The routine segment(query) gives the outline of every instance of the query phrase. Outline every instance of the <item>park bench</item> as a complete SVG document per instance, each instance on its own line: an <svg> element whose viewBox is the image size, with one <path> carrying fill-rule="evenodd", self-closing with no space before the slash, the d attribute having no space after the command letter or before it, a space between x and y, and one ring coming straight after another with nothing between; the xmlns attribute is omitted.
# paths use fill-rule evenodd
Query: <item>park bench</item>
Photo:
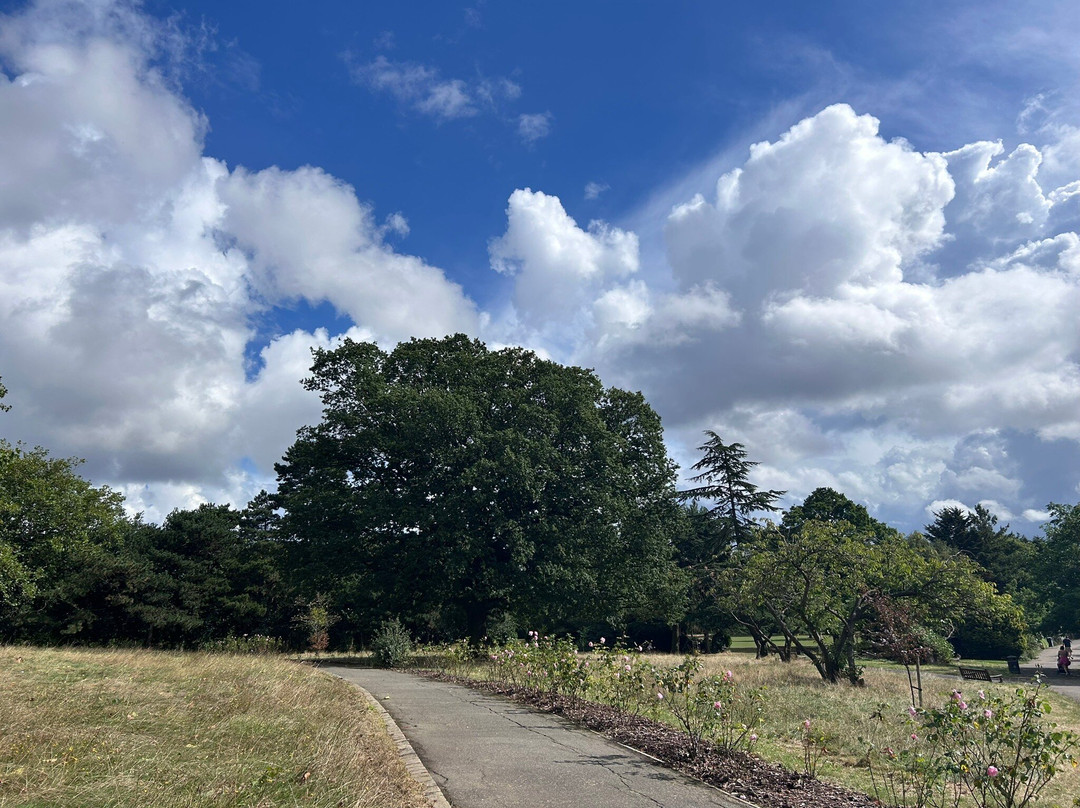
<svg viewBox="0 0 1080 808"><path fill-rule="evenodd" d="M1003 679L1002 675L992 675L986 668L976 668L961 666L957 666L962 679L1001 683Z"/></svg>

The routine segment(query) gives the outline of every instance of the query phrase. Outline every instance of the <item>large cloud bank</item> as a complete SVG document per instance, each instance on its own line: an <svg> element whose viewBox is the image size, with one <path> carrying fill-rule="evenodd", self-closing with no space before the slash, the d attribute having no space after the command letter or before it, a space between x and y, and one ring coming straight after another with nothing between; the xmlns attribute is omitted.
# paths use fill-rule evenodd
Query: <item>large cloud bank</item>
<svg viewBox="0 0 1080 808"><path fill-rule="evenodd" d="M243 501L266 476L299 425L318 416L318 407L297 384L310 364L309 347L328 344L331 334L298 332L282 335L262 348L259 374L246 374L245 349L256 336L254 319L269 307L328 301L356 324L356 335L386 341L477 328L474 306L440 270L388 248L372 211L348 185L318 169L244 171L203 155L204 121L176 90L168 74L184 67L169 60L175 34L124 4L43 2L22 14L0 18L0 335L0 367L15 407L5 417L5 431L64 454L85 456L91 477L119 485L134 507L152 515L207 499Z"/></svg>
<svg viewBox="0 0 1080 808"><path fill-rule="evenodd" d="M883 140L876 119L838 104L798 123L775 141L755 144L744 164L716 179L715 194L690 199L672 209L664 230L670 276L638 279L634 237L595 223L584 229L570 222L557 199L523 191L510 198L508 233L492 245L492 266L504 270L509 250L520 268L516 299L522 322L550 321L552 299L574 304L559 313L564 325L582 328L574 359L597 367L609 381L640 387L663 414L674 442L687 462L704 427L745 443L762 464L758 480L801 496L817 485L832 485L884 513L917 513L926 504L987 502L998 514L1019 521L1035 519L1048 483L1028 467L1041 442L1080 441L1080 238L1072 231L1080 217L1080 183L1060 174L1045 188L1039 183L1040 149L1024 144L1005 156L1000 143L975 143L946 154L922 154L905 142ZM1079 477L1075 461L1048 488L1076 496Z"/></svg>
<svg viewBox="0 0 1080 808"><path fill-rule="evenodd" d="M984 501L1005 518L1033 527L1048 496L1076 500L1080 478L1080 237L1080 132L1058 122L1008 151L998 142L977 142L938 155L880 137L877 119L837 104L752 148L742 165L707 181L714 190L676 204L664 224L666 263L645 265L636 232L607 222L578 223L557 196L525 188L510 194L505 233L475 235L488 248L493 271L511 279L509 296L484 313L440 269L390 248L383 234L408 230L400 215L382 222L349 185L317 168L247 170L204 154L205 121L179 91L185 65L181 35L123 3L45 1L0 21L0 368L15 408L2 416L3 433L88 459L89 476L119 486L151 518L207 499L240 503L272 478L272 467L297 427L318 417L317 403L300 388L312 346L331 344L338 334L298 331L267 337L258 327L267 311L327 303L355 324L349 334L382 342L465 330L497 343L523 343L560 359L596 367L607 383L642 389L664 417L672 447L686 466L705 427L746 444L759 465L758 482L800 496L827 484L914 528L926 508Z"/></svg>

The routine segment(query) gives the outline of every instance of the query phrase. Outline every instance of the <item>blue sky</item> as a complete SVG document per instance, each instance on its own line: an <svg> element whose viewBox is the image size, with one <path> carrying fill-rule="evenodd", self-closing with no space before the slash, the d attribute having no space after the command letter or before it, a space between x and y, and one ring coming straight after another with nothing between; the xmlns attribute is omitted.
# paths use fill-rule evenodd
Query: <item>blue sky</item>
<svg viewBox="0 0 1080 808"><path fill-rule="evenodd" d="M348 334L390 347L400 339L465 331L494 345L517 344L597 370L607 383L644 391L663 416L671 452L687 468L705 428L747 445L762 485L789 490L788 505L822 484L836 487L902 529L918 529L943 504L985 505L1026 534L1037 533L1048 502L1080 499L1080 340L1075 313L1080 297L1080 10L1072 3L475 3L202 3L40 0L0 3L0 368L14 410L1 417L0 435L86 458L85 473L122 491L150 520L203 501L245 501L273 480L272 463L319 408L299 387L311 349Z"/></svg>

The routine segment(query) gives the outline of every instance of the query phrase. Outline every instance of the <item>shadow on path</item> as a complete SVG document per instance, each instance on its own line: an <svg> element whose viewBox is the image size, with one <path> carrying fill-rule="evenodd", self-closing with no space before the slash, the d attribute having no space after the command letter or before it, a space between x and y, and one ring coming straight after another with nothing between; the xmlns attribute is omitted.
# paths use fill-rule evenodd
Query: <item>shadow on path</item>
<svg viewBox="0 0 1080 808"><path fill-rule="evenodd" d="M1047 686L1054 691L1080 701L1080 672L1074 670L1071 676L1065 676L1057 673L1057 661L1058 645L1042 649L1036 659L1021 666L1021 679L1029 680L1040 672L1045 678ZM1080 668L1080 664L1074 659L1072 668Z"/></svg>

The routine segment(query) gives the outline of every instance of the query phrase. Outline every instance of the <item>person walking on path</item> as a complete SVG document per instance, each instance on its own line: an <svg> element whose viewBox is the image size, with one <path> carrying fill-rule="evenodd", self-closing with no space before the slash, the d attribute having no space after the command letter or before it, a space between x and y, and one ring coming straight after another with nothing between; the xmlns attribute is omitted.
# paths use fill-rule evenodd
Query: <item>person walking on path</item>
<svg viewBox="0 0 1080 808"><path fill-rule="evenodd" d="M1066 650L1066 646L1062 644L1058 651L1057 663L1058 667L1058 673L1070 676L1069 667L1071 664L1070 653Z"/></svg>
<svg viewBox="0 0 1080 808"><path fill-rule="evenodd" d="M1071 638L1066 635L1063 639L1063 644L1066 651L1070 659L1072 655Z"/></svg>

